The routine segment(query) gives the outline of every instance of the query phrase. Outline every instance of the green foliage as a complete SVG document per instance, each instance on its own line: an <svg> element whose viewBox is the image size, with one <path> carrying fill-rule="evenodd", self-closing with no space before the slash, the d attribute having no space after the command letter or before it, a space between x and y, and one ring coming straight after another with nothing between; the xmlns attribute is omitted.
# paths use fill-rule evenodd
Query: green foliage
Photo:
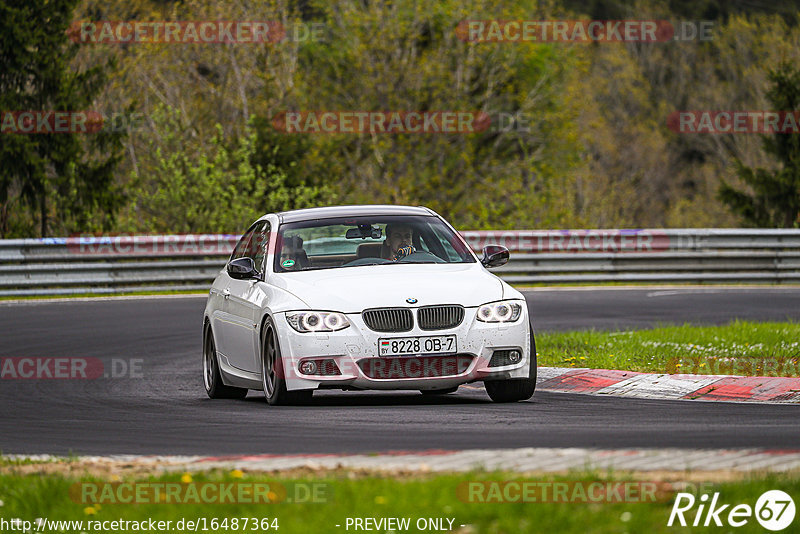
<svg viewBox="0 0 800 534"><path fill-rule="evenodd" d="M782 164L778 185L758 196L759 183L777 183L770 158L787 159L762 148L758 136L679 135L667 129L666 116L678 110L768 109L767 67L800 61L800 28L794 22L798 11L791 1L761 2L709 0L594 0L590 2L567 0L399 2L250 0L58 0L41 6L22 0L0 0L0 109L84 109L138 113L146 120L125 135L2 136L0 155L0 236L13 237L105 230L132 232L240 231L264 211L337 203L403 203L428 205L462 228L653 227L787 225L797 198L794 165ZM473 43L460 40L455 28L465 20L573 20L585 16L601 19L669 20L714 19L713 40L657 43ZM67 46L62 29L74 20L281 20L290 31L298 24L321 24L323 38L262 44L162 44ZM493 130L468 134L288 134L276 131L271 120L282 111L480 111L493 117ZM727 201L742 206L734 214L717 194L721 183L730 184ZM515 116L524 120L514 128L500 128L499 119Z"/></svg>
<svg viewBox="0 0 800 534"><path fill-rule="evenodd" d="M676 17L698 20L721 20L727 17L738 13L759 12L784 15L788 20L795 19L797 12L795 0L772 0L763 2L750 0L662 0ZM598 20L614 20L635 17L635 7L627 0L564 0L564 4L569 8Z"/></svg>
<svg viewBox="0 0 800 534"><path fill-rule="evenodd" d="M738 189L723 181L720 189L720 197L750 225L764 227L800 227L800 136L796 134L776 133L769 136L762 136L764 151L773 157L778 163L778 169L750 168L737 159L736 164L739 178L751 189L752 193ZM769 76L772 86L767 96L775 111L791 111L800 110L800 69L785 61L777 69L771 70Z"/></svg>
<svg viewBox="0 0 800 534"><path fill-rule="evenodd" d="M276 132L270 121L263 117L254 117L251 121L252 130L256 136L251 157L252 164L262 168L279 168L285 175L285 188L296 193L288 195L281 209L295 209L336 203L336 188L330 175L328 161L330 156L309 157L317 149L307 136L294 136Z"/></svg>
<svg viewBox="0 0 800 534"><path fill-rule="evenodd" d="M265 213L314 205L329 192L325 188L298 184L289 188L286 170L270 162L264 166L253 163L256 134L248 128L241 138L227 142L221 126L217 124L213 137L203 141L204 149L196 153L181 134L186 126L180 111L159 105L152 116L156 134L150 141L145 153L153 154L152 161L139 163L138 172L132 176L131 204L126 213L122 228L149 233L196 233L239 232ZM271 149L273 157L278 151L277 146ZM289 162L285 167L290 169L294 164Z"/></svg>
<svg viewBox="0 0 800 534"><path fill-rule="evenodd" d="M83 231L112 226L120 198L113 182L114 169L120 158L121 134L106 130L93 134L2 134L0 154L0 237L17 234L43 236L71 231ZM105 83L107 61L102 61L84 70L73 70L70 63L77 53L77 46L68 40L67 29L72 21L76 0L55 0L44 3L21 0L7 0L0 3L0 102L1 111L85 111L91 109L93 100Z"/></svg>
<svg viewBox="0 0 800 534"><path fill-rule="evenodd" d="M536 334L539 366L581 367L628 370L641 372L745 375L750 376L800 376L800 330L800 324L792 322L759 323L744 321L734 321L728 324L717 326L663 326L651 329L616 332L597 331L593 330Z"/></svg>
<svg viewBox="0 0 800 534"><path fill-rule="evenodd" d="M459 22L488 12L502 19L545 18L549 12L533 1L499 9L495 2L481 1L465 6L462 2L446 1L431 5L408 3L371 3L365 10L355 1L319 6L330 29L331 40L300 53L301 80L302 100L311 109L375 111L460 111L488 113L493 123L488 131L466 134L368 134L340 135L315 143L327 148L321 153L332 160L331 171L337 173L343 195L349 202L425 204L462 227L481 228L496 226L550 226L571 215L570 201L563 196L571 181L570 169L578 163L580 146L572 135L575 116L574 101L562 99L558 91L575 58L568 48L547 45L467 43L459 39L455 30ZM513 116L526 119L517 129L498 122Z"/></svg>

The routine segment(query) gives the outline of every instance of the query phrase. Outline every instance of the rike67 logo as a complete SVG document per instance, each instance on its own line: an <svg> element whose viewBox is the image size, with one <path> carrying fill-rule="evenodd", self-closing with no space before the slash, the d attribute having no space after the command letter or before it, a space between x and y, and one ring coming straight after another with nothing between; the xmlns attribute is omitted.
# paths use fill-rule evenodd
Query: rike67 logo
<svg viewBox="0 0 800 534"><path fill-rule="evenodd" d="M667 526L693 526L742 527L755 518L762 527L771 531L782 531L791 525L795 517L796 510L794 501L789 494L779 490L768 490L760 496L753 507L748 504L722 504L719 492L715 492L710 499L708 494L702 494L697 500L692 493L677 493Z"/></svg>

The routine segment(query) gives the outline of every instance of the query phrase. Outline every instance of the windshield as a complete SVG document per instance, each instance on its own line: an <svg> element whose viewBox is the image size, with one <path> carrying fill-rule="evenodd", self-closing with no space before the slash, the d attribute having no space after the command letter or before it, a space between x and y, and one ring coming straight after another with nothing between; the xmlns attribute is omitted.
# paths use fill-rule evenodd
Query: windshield
<svg viewBox="0 0 800 534"><path fill-rule="evenodd" d="M442 220L434 216L362 216L358 217L326 219L283 224L279 227L274 272L284 272L372 265L397 265L413 263L474 263L475 259L460 236L454 233Z"/></svg>

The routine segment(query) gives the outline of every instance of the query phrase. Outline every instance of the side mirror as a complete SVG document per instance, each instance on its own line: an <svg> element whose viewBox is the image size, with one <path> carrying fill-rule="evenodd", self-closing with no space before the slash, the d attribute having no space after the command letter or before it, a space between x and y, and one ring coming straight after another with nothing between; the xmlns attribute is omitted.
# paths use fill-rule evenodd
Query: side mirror
<svg viewBox="0 0 800 534"><path fill-rule="evenodd" d="M498 267L504 265L508 262L510 254L507 248L499 245L489 245L483 248L483 257L481 260L481 264L486 267Z"/></svg>
<svg viewBox="0 0 800 534"><path fill-rule="evenodd" d="M227 264L227 272L232 278L237 279L244 280L248 279L259 278L259 273L256 271L253 259L246 257L238 258L231 261Z"/></svg>

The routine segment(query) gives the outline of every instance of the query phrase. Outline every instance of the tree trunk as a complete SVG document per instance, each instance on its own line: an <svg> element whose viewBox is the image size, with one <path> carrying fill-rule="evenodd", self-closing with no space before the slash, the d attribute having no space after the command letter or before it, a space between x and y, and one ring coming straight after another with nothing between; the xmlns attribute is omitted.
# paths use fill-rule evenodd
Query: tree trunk
<svg viewBox="0 0 800 534"><path fill-rule="evenodd" d="M40 232L42 238L47 237L47 210L46 197L43 191L40 196L40 221L41 225Z"/></svg>

